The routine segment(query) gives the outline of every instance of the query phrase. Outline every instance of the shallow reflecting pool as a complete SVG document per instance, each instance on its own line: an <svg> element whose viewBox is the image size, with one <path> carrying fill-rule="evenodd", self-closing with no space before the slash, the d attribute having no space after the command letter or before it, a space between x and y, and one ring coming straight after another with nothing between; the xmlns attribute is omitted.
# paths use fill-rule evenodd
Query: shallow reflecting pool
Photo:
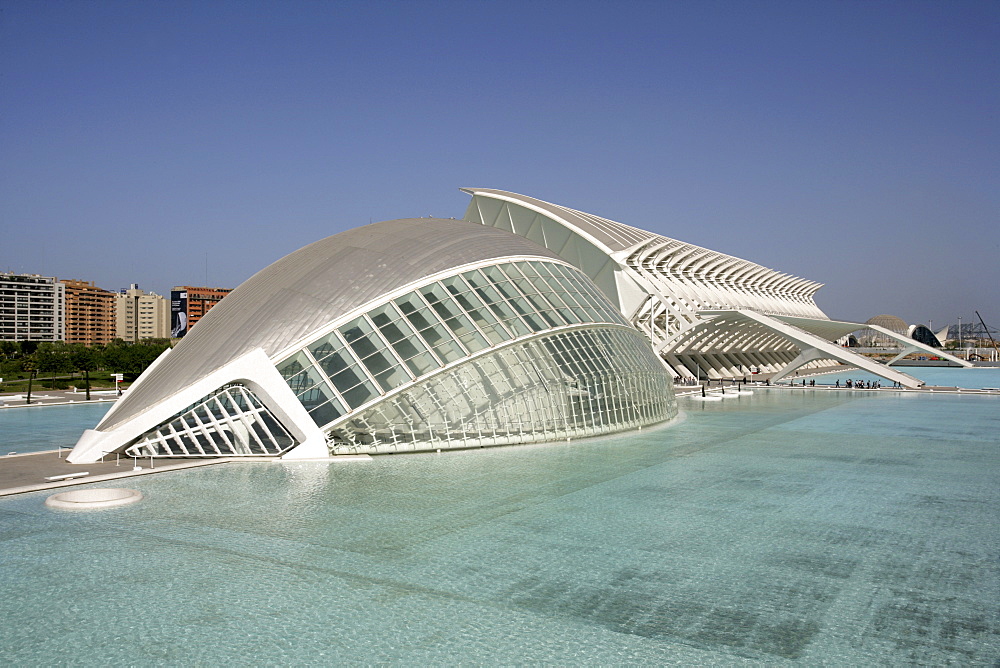
<svg viewBox="0 0 1000 668"><path fill-rule="evenodd" d="M68 405L12 407L0 410L0 456L6 456L9 452L26 453L73 447L84 430L95 426L110 409L113 402Z"/></svg>
<svg viewBox="0 0 1000 668"><path fill-rule="evenodd" d="M6 662L16 664L220 664L449 663L874 665L879 664L992 664L1000 652L997 610L1000 479L1000 397L761 390L756 395L712 403L681 400L683 419L670 427L597 440L434 454L378 457L371 462L225 465L123 480L146 495L141 503L112 510L75 513L47 510L43 493L0 499L0 644Z"/></svg>

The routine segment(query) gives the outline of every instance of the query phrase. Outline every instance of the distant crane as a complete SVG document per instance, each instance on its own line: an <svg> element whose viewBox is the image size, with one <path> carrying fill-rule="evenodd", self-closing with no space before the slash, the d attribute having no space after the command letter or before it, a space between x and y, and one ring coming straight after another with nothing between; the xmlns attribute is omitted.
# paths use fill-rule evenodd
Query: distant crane
<svg viewBox="0 0 1000 668"><path fill-rule="evenodd" d="M975 312L981 323L987 335L990 339L999 355L1000 353L1000 348L998 348L997 343L993 338L989 330L978 311Z"/></svg>

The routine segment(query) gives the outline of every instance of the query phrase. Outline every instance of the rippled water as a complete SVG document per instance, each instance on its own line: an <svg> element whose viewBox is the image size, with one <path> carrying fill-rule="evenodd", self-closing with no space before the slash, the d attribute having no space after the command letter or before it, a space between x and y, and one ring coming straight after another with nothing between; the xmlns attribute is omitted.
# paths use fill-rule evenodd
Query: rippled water
<svg viewBox="0 0 1000 668"><path fill-rule="evenodd" d="M108 402L99 403L67 405L15 407L0 409L0 456L5 456L10 452L25 453L74 447L84 429L93 428L103 417L113 404Z"/></svg>
<svg viewBox="0 0 1000 668"><path fill-rule="evenodd" d="M0 650L6 663L38 665L449 663L874 665L878 664L992 664L1000 652L997 615L1000 478L1000 400L996 397L817 392L760 391L753 396L706 404L682 399L683 419L673 426L599 440L422 455L382 456L369 462L226 465L124 480L147 496L139 505L91 513L54 512L43 507L44 493L0 499Z"/></svg>

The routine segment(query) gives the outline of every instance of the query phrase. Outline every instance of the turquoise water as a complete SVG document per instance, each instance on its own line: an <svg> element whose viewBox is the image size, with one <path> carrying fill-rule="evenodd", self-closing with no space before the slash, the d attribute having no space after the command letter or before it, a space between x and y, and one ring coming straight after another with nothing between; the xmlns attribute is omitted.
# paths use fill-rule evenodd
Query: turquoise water
<svg viewBox="0 0 1000 668"><path fill-rule="evenodd" d="M25 453L73 447L79 438L84 429L92 428L103 418L113 403L101 403L49 406L36 406L5 408L0 411L0 456L5 456L10 452Z"/></svg>
<svg viewBox="0 0 1000 668"><path fill-rule="evenodd" d="M952 367L891 367L897 370L922 380L930 386L958 387L972 389L980 389L985 387L1000 388L1000 368L992 367L962 368ZM846 372L807 377L807 381L815 378L817 384L832 385L839 379L842 386L846 379L870 381L881 380L883 387L891 387L891 382L864 371L854 369ZM801 384L801 376L797 382Z"/></svg>
<svg viewBox="0 0 1000 668"><path fill-rule="evenodd" d="M674 426L598 440L422 455L384 456L369 462L225 465L123 480L147 495L139 505L88 513L55 512L43 507L44 493L0 499L0 650L6 664L53 665L430 663L547 664L992 665L1000 652L1000 622L997 615L1000 479L1000 401L997 397L879 393L757 391L756 395L712 403L681 400L684 417Z"/></svg>

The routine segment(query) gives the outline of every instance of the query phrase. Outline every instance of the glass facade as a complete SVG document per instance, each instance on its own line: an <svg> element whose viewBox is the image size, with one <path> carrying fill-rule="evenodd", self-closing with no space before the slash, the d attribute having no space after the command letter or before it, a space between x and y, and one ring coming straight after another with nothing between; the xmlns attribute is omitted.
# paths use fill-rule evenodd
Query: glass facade
<svg viewBox="0 0 1000 668"><path fill-rule="evenodd" d="M332 428L327 435L331 454L378 453L486 446L552 440L614 432L670 419L677 411L670 381L652 354L643 354L648 344L634 331L615 328L573 329L506 347L451 368L385 400Z"/></svg>
<svg viewBox="0 0 1000 668"><path fill-rule="evenodd" d="M126 449L126 455L133 457L202 457L239 456L271 456L281 454L297 444L295 440L281 424L248 388L235 384L220 389L179 413L156 429L141 436L136 443Z"/></svg>
<svg viewBox="0 0 1000 668"><path fill-rule="evenodd" d="M399 451L521 442L609 432L668 419L677 414L669 377L643 340L589 280L575 268L555 262L508 261L447 276L378 305L320 337L278 363L276 367L318 426L326 430L331 453Z"/></svg>

